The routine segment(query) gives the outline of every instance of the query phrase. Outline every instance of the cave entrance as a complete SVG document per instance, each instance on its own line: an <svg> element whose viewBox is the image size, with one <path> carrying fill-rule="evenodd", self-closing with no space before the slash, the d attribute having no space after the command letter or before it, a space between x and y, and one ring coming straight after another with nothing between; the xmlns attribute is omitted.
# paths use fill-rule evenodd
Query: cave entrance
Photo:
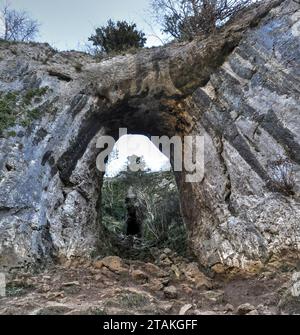
<svg viewBox="0 0 300 335"><path fill-rule="evenodd" d="M113 253L130 258L140 258L144 259L152 255L154 250L168 248L182 255L186 253L186 227L181 215L178 189L169 159L159 151L147 137L142 135L124 135L117 141L108 159L102 187L101 214L102 225L108 234Z"/></svg>

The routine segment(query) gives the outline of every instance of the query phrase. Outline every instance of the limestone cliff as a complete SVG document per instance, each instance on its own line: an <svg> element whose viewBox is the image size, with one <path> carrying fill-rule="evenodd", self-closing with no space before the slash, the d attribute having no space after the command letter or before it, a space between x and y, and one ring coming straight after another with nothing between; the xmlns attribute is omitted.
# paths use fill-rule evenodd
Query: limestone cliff
<svg viewBox="0 0 300 335"><path fill-rule="evenodd" d="M100 207L102 175L96 170L96 139L105 133L116 137L120 127L127 127L129 132L150 135L205 135L205 177L200 183L186 184L183 173L176 176L180 193L182 212L189 231L189 242L200 263L209 267L222 265L243 268L255 268L281 257L295 256L300 246L300 105L300 6L298 0L265 1L241 14L220 31L207 39L143 50L135 54L122 55L99 62L86 54L74 52L57 52L46 45L0 43L0 100L6 111L5 117L1 113L0 164L0 266L7 266L44 261L59 256L88 256L105 244L97 214ZM274 177L270 162L288 161L294 175L293 191L283 193Z"/></svg>

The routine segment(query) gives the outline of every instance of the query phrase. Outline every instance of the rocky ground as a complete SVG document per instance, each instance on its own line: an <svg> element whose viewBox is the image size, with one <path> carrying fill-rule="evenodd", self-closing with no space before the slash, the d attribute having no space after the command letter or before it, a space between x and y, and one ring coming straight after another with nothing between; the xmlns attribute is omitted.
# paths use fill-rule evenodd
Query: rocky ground
<svg viewBox="0 0 300 335"><path fill-rule="evenodd" d="M242 314L254 315L287 314L295 314L300 313L299 284L300 275L290 263L275 271L263 270L258 275L225 273L222 269L215 268L216 272L209 277L199 270L197 264L175 254L170 249L164 249L152 263L122 259L116 256L111 256L93 261L87 261L83 259L75 259L34 274L17 272L8 276L6 291L6 297L0 298L0 314L11 315L19 314L48 315L58 314L69 315L108 315L151 314L162 315L167 314L208 315L217 314L221 315Z"/></svg>

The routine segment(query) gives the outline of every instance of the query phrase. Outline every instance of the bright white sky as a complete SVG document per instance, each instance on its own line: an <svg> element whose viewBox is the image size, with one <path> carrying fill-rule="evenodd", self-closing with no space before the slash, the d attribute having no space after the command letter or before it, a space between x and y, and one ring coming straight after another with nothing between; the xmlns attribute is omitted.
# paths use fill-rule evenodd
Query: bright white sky
<svg viewBox="0 0 300 335"><path fill-rule="evenodd" d="M143 30L146 34L148 41L147 46L161 45L159 38L153 36L155 33L161 37L160 29L156 27L154 32L147 22L152 21L148 11L150 0L52 0L0 0L0 8L6 2L10 3L13 8L20 10L26 10L30 15L41 23L39 41L49 43L53 46L61 50L76 49L82 49L96 27L106 24L109 19L118 20L124 20L137 23L138 30Z"/></svg>
<svg viewBox="0 0 300 335"><path fill-rule="evenodd" d="M106 175L112 177L118 174L123 168L127 161L127 157L133 155L139 156L139 157L143 156L147 167L151 169L152 171L169 170L170 166L169 159L160 152L152 143L147 137L140 135L125 135L120 138L116 143L114 149L118 151L118 158L111 161L107 166L107 170Z"/></svg>

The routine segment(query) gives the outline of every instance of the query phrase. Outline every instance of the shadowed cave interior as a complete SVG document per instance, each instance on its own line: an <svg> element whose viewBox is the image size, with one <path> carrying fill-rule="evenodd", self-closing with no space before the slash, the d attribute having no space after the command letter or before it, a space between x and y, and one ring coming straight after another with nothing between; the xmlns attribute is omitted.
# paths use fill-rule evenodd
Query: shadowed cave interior
<svg viewBox="0 0 300 335"><path fill-rule="evenodd" d="M157 249L168 248L179 254L187 256L187 235L186 228L181 214L179 194L175 177L168 158L159 151L147 137L139 135L122 136L116 143L106 163L106 171L103 181L101 196L101 222L110 242L108 254L114 254L124 257L139 259L151 258Z"/></svg>

